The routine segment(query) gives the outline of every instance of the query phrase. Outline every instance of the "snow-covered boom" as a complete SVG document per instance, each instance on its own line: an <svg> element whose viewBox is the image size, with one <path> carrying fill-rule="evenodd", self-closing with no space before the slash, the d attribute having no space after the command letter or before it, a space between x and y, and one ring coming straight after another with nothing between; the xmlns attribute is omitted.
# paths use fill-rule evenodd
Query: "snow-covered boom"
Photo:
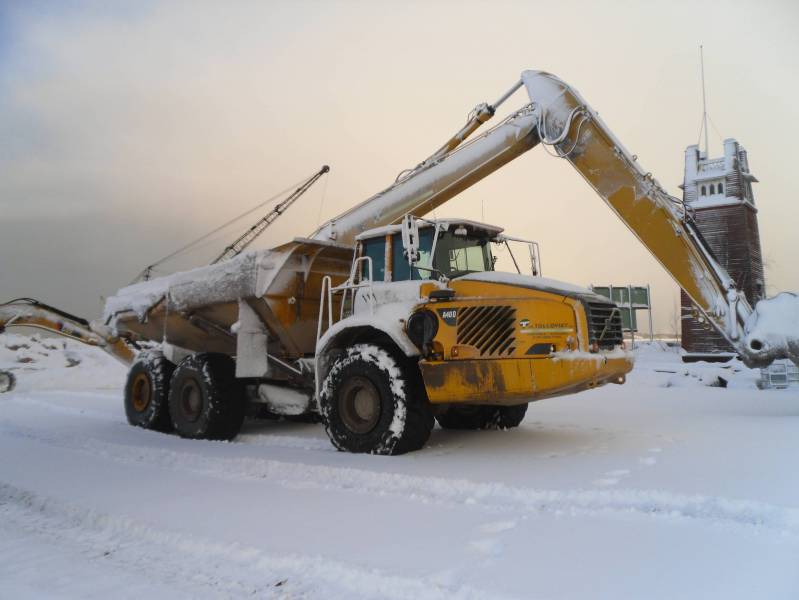
<svg viewBox="0 0 799 600"><path fill-rule="evenodd" d="M99 345L125 360L139 342L159 342L162 353L142 353L133 361L126 389L126 410L130 423L154 429L175 429L185 437L230 438L237 434L247 405L258 404L276 414L320 413L333 444L345 450L394 454L423 447L435 417L443 427L468 428L518 426L530 401L624 381L633 359L623 348L620 312L615 305L583 288L537 276L496 272L492 245L511 241L500 228L464 220L428 221L421 217L540 143L569 161L650 251L751 367L786 356L799 363L799 298L789 293L759 302L753 310L705 245L683 203L667 194L650 173L646 172L574 89L549 73L528 70L494 105L479 104L464 127L427 159L399 176L391 186L321 226L316 232L266 251L244 254L220 263L128 286L107 300L103 324L90 324L41 305L0 305L0 326L34 324ZM524 86L531 100L496 126L467 140L509 97Z"/></svg>

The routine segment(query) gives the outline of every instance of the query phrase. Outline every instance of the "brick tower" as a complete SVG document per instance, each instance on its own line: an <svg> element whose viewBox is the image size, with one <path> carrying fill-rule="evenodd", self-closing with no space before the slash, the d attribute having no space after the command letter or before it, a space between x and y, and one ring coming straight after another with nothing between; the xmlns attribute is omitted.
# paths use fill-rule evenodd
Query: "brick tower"
<svg viewBox="0 0 799 600"><path fill-rule="evenodd" d="M710 159L694 144L685 150L684 182L682 186L684 202L694 210L696 223L719 263L725 268L752 305L764 296L765 286L756 209L751 183L758 180L750 173L746 150L734 139L725 139L723 157ZM683 360L728 360L734 353L733 348L710 325L695 317L691 302L681 290L681 313L682 346L686 353Z"/></svg>

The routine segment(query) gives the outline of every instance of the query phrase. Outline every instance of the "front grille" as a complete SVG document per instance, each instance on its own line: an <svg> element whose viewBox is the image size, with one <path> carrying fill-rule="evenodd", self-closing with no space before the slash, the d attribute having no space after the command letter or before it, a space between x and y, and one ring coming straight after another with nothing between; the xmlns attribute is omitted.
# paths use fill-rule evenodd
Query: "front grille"
<svg viewBox="0 0 799 600"><path fill-rule="evenodd" d="M460 309L457 318L457 344L470 345L478 348L481 356L504 356L512 354L515 349L515 308L508 306L468 306Z"/></svg>
<svg viewBox="0 0 799 600"><path fill-rule="evenodd" d="M585 302L589 332L589 341L592 345L596 341L601 349L610 349L623 343L623 332L621 312L614 304L595 302Z"/></svg>

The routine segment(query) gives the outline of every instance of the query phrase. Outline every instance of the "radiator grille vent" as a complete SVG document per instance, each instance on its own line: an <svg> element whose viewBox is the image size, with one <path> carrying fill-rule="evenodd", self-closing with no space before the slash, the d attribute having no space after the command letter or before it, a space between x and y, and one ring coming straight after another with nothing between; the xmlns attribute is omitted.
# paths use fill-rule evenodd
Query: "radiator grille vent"
<svg viewBox="0 0 799 600"><path fill-rule="evenodd" d="M589 328L589 339L590 343L597 342L600 348L606 349L610 349L623 343L623 336L622 319L620 310L613 304L594 302L585 303Z"/></svg>
<svg viewBox="0 0 799 600"><path fill-rule="evenodd" d="M481 356L506 356L512 354L515 349L515 308L508 306L470 306L459 309L457 324L457 343L478 347Z"/></svg>

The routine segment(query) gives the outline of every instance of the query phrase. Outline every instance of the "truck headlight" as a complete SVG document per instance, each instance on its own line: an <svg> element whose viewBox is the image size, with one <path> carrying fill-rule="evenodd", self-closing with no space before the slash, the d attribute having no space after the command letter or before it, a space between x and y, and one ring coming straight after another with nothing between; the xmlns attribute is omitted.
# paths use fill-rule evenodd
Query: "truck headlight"
<svg viewBox="0 0 799 600"><path fill-rule="evenodd" d="M428 351L430 344L437 334L439 325L438 320L434 313L425 309L423 309L412 314L407 321L407 333L412 342L424 353Z"/></svg>

